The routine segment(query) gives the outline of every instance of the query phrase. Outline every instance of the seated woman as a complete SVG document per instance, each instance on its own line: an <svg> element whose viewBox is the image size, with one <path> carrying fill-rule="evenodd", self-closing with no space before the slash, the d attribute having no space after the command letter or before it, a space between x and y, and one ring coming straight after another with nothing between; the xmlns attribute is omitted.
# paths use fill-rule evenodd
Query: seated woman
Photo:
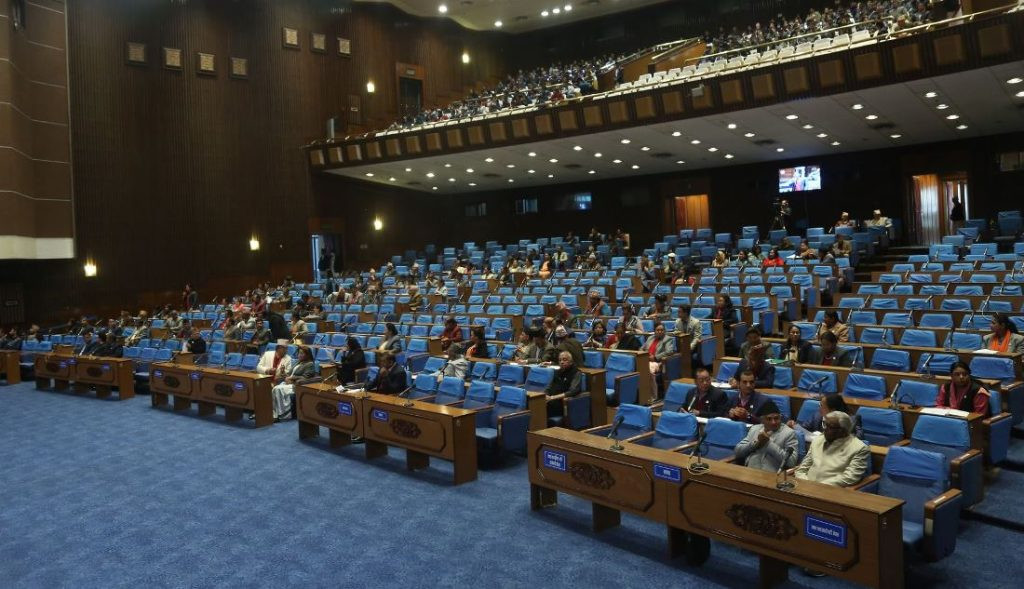
<svg viewBox="0 0 1024 589"><path fill-rule="evenodd" d="M777 359L795 363L806 363L808 359L808 355L812 347L810 342L802 339L802 332L798 326L792 325L787 333L786 339L782 346Z"/></svg>
<svg viewBox="0 0 1024 589"><path fill-rule="evenodd" d="M398 355L402 350L402 338L398 333L396 326L392 323L386 323L385 335L377 348L377 352L391 352Z"/></svg>
<svg viewBox="0 0 1024 589"><path fill-rule="evenodd" d="M366 367L365 355L358 340L352 336L348 336L346 348L337 367L338 376L337 381L341 384L347 384L355 381L355 371Z"/></svg>
<svg viewBox="0 0 1024 589"><path fill-rule="evenodd" d="M997 313L992 316L990 327L992 333L984 336L983 340L985 349L1000 353L1019 353L1024 352L1024 337L1019 334L1015 323L1004 313Z"/></svg>
<svg viewBox="0 0 1024 589"><path fill-rule="evenodd" d="M971 371L969 365L962 361L956 361L951 364L950 381L941 386L935 401L936 407L956 409L969 412L978 413L985 416L989 416L989 405L990 393L979 383L971 378Z"/></svg>
<svg viewBox="0 0 1024 589"><path fill-rule="evenodd" d="M541 279L547 279L551 276L553 269L553 263L550 255L545 252L541 266L538 274Z"/></svg>
<svg viewBox="0 0 1024 589"><path fill-rule="evenodd" d="M470 332L470 341L465 353L466 358L471 359L489 359L490 357L486 340L486 336L484 328L480 326L474 326Z"/></svg>
<svg viewBox="0 0 1024 589"><path fill-rule="evenodd" d="M711 262L711 267L716 268L723 268L729 265L729 260L724 250L719 249L716 253L714 257Z"/></svg>
<svg viewBox="0 0 1024 589"><path fill-rule="evenodd" d="M656 400L660 395L660 383L664 384L663 369L664 360L677 352L675 337L667 337L665 324L659 321L655 323L654 334L646 342L643 349L648 350L649 364L652 382L652 399Z"/></svg>
<svg viewBox="0 0 1024 589"><path fill-rule="evenodd" d="M749 262L751 266L760 266L765 258L760 245L758 244L754 244L749 253L747 257Z"/></svg>
<svg viewBox="0 0 1024 589"><path fill-rule="evenodd" d="M804 260L815 260L818 256L818 252L812 248L811 249L807 240L802 240L796 254L797 257Z"/></svg>
<svg viewBox="0 0 1024 589"><path fill-rule="evenodd" d="M784 266L784 260L779 255L777 248L771 248L767 256L762 263L762 268L775 267L780 267Z"/></svg>
<svg viewBox="0 0 1024 589"><path fill-rule="evenodd" d="M607 333L606 327L603 321L595 320L592 325L590 335L587 340L583 343L583 348L604 348L609 337Z"/></svg>
<svg viewBox="0 0 1024 589"><path fill-rule="evenodd" d="M715 319L722 320L724 329L729 332L736 322L736 316L735 309L730 296L723 294L717 297L715 306L710 319Z"/></svg>
<svg viewBox="0 0 1024 589"><path fill-rule="evenodd" d="M635 333L630 331L626 330L624 323L621 321L616 325L614 334L610 336L606 342L607 347L612 349L627 350L631 350L635 351L641 348L642 343Z"/></svg>
<svg viewBox="0 0 1024 589"><path fill-rule="evenodd" d="M667 297L663 294L656 294L654 297L654 305L646 312L645 319L665 320L671 318L671 313L667 306Z"/></svg>

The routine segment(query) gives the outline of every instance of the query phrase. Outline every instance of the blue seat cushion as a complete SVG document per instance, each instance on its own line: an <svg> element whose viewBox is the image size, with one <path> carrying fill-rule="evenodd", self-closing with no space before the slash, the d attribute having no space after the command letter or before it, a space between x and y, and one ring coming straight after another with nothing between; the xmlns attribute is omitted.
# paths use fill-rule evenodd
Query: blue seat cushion
<svg viewBox="0 0 1024 589"><path fill-rule="evenodd" d="M924 532L923 525L919 523L904 520L902 523L903 525L903 541L905 545L916 548L923 539L924 537Z"/></svg>
<svg viewBox="0 0 1024 589"><path fill-rule="evenodd" d="M489 448L497 447L498 442L498 433L496 428L482 427L476 427L476 437L479 445Z"/></svg>
<svg viewBox="0 0 1024 589"><path fill-rule="evenodd" d="M734 448L729 448L713 446L709 446L705 458L716 460L727 458L734 454Z"/></svg>

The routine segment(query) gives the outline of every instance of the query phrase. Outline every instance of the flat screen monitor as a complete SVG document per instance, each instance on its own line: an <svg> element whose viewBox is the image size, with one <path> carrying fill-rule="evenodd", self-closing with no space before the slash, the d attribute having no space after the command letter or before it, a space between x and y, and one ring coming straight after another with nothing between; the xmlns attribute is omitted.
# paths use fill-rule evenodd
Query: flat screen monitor
<svg viewBox="0 0 1024 589"><path fill-rule="evenodd" d="M789 168L783 168L779 170L779 192L784 193L820 190L822 186L821 173L820 166L797 166Z"/></svg>

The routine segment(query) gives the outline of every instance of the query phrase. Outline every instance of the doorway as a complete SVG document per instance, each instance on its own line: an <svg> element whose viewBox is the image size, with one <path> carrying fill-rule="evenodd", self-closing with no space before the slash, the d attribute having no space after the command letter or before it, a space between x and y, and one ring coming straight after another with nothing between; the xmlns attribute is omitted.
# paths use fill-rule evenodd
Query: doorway
<svg viewBox="0 0 1024 589"><path fill-rule="evenodd" d="M711 227L707 193L694 195L679 196L675 197L675 209L676 231L683 229L697 229Z"/></svg>
<svg viewBox="0 0 1024 589"><path fill-rule="evenodd" d="M942 202L943 206L942 217L945 221L946 235L955 235L958 228L963 226L963 222L955 224L948 219L958 201L963 205L964 219L970 219L970 202L968 190L968 181L965 174L956 174L942 177Z"/></svg>
<svg viewBox="0 0 1024 589"><path fill-rule="evenodd" d="M401 117L409 116L414 117L422 111L423 95L423 80L403 76L399 78L399 113Z"/></svg>
<svg viewBox="0 0 1024 589"><path fill-rule="evenodd" d="M939 196L940 186L939 179L936 174L912 175L913 191L911 218L917 222L911 234L915 236L917 244L938 244L942 238L943 227L941 209L941 201Z"/></svg>

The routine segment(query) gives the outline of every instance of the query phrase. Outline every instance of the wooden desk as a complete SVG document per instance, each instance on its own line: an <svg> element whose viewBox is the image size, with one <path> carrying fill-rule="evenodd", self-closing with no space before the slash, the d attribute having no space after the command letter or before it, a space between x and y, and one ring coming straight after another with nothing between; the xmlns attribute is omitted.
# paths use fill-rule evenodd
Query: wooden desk
<svg viewBox="0 0 1024 589"><path fill-rule="evenodd" d="M296 416L299 426L299 439L306 439L318 436L320 426L328 429L331 448L348 445L354 437L363 437L363 425L361 393L337 393L334 385L321 383L313 383L295 386L295 398Z"/></svg>
<svg viewBox="0 0 1024 589"><path fill-rule="evenodd" d="M98 399L110 397L113 389L117 387L119 400L126 400L134 397L134 386L133 361L129 359L100 357L79 356L52 354L37 354L34 361L34 371L37 389L50 388L53 380L53 390L67 390L73 382L75 392L86 392L94 385Z"/></svg>
<svg viewBox="0 0 1024 589"><path fill-rule="evenodd" d="M174 396L174 410L190 409L192 401L197 403L199 415L215 414L217 406L224 406L226 421L237 421L241 419L244 411L254 412L256 428L273 424L271 393L273 382L272 377L255 373L206 368L189 364L155 363L151 367L151 380L150 387L153 394L152 405L157 406L166 405L168 396Z"/></svg>
<svg viewBox="0 0 1024 589"><path fill-rule="evenodd" d="M367 458L373 458L387 454L389 444L406 449L408 470L428 468L430 455L454 462L453 483L457 485L477 479L477 450L475 432L476 411L403 399L394 396L371 393L362 393L360 407Z"/></svg>
<svg viewBox="0 0 1024 589"><path fill-rule="evenodd" d="M585 375L589 393L591 398L591 426L605 425L615 418L608 415L606 385L607 387L606 372L604 369L598 369L583 367L578 367L581 372Z"/></svg>
<svg viewBox="0 0 1024 589"><path fill-rule="evenodd" d="M19 361L20 361L20 350L0 350L0 374L1 372L7 385L17 384L21 382Z"/></svg>
<svg viewBox="0 0 1024 589"><path fill-rule="evenodd" d="M902 507L904 501L801 480L792 491L777 490L775 474L715 461L704 474L691 474L687 469L692 459L685 455L628 443L618 452L611 450L607 439L557 428L528 433L529 478L531 485L531 506L534 510L557 504L557 492L564 492L592 501L592 526L596 532L619 525L622 510L666 524L670 557L686 553L689 564L702 564L708 557L712 538L759 554L761 586L771 586L786 580L790 563L870 586L899 588L903 586ZM842 535L843 541L817 539L812 526Z"/></svg>
<svg viewBox="0 0 1024 589"><path fill-rule="evenodd" d="M151 406L156 407L167 406L169 396L173 398L173 407L175 411L190 409L192 402L197 400L198 382L201 377L201 373L197 366L190 362L186 364L176 363L155 363L151 365L150 376Z"/></svg>

